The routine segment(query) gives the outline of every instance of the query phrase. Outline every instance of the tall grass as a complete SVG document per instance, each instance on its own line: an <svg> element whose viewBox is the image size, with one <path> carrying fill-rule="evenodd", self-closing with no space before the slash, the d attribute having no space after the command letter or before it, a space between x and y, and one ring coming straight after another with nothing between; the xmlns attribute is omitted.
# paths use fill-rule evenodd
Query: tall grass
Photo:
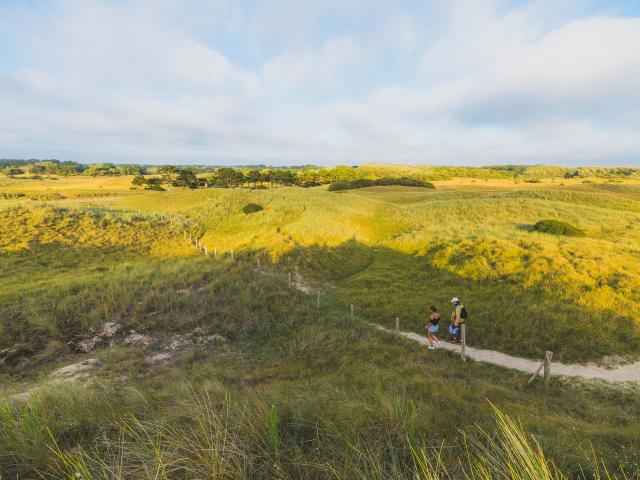
<svg viewBox="0 0 640 480"><path fill-rule="evenodd" d="M612 473L621 463L630 471L638 470L638 392L554 383L547 397L521 375L472 362L464 364L440 351L434 355L398 338L387 337L344 314L353 303L359 318L384 323L400 315L403 328L419 329L430 304L444 305L454 295L462 297L470 312L468 343L534 357L551 348L561 360L593 360L611 354L638 354L640 268L635 261L640 233L640 189L635 185L524 186L484 182L466 186L450 182L435 190L416 194L396 187L368 189L337 195L318 189L182 191L76 198L100 193L101 188L64 181L65 199L50 202L60 207L83 199L85 208L41 207L25 199L2 200L0 219L0 349L17 345L27 354L0 367L1 385L16 392L44 382L53 367L75 360L66 344L89 336L107 319L162 339L197 328L229 338L224 348L186 351L168 366L149 367L145 351L122 347L94 352L105 364L92 386L64 389L41 389L28 404L5 402L0 409L0 470L5 477L34 477L131 478L517 478L607 477L601 462L590 459L589 441ZM545 217L570 222L588 232L585 238L558 238L533 232L527 227ZM289 271L311 289L323 292L321 309L286 284ZM487 399L523 422L522 426L486 407ZM189 243L185 230L210 249L206 258ZM246 216L241 207L258 202L264 209ZM98 208L112 205L125 209L124 213ZM111 193L123 192L107 182L102 185Z"/></svg>
<svg viewBox="0 0 640 480"><path fill-rule="evenodd" d="M302 444L278 423L276 409L255 398L247 401L233 401L223 392L205 392L194 396L185 406L185 415L178 425L142 421L136 418L127 418L120 421L114 436L89 449L82 447L64 450L53 438L48 446L53 455L52 462L39 473L46 478L73 479L142 478L173 479L322 478L380 480L413 478L423 480L456 479L564 480L570 478L589 478L606 479L629 478L623 471L612 473L595 456L590 471L576 474L565 472L547 457L535 438L527 434L517 421L495 409L495 430L488 432L480 427L461 433L453 445L430 446L406 431L406 424L397 432L405 435L396 436L390 431L381 430L375 434L355 440L331 424L307 425L316 432ZM394 430L402 425L400 418L387 425Z"/></svg>

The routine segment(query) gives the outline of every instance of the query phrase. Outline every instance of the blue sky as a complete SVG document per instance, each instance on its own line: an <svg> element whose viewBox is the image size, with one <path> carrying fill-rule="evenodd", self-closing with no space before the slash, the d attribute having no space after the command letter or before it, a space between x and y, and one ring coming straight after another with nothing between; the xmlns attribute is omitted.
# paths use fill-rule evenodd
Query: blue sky
<svg viewBox="0 0 640 480"><path fill-rule="evenodd" d="M640 2L634 1L401 1L328 0L323 2L214 0L0 1L0 158L56 158L89 162L325 164L384 162L470 165L504 163L540 163L564 165L640 165Z"/></svg>

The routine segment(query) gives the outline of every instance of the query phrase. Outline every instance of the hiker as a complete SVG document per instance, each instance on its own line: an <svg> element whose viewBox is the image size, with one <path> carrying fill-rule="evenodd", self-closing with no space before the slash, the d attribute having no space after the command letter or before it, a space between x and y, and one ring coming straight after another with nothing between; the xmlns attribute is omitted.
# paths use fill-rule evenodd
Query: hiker
<svg viewBox="0 0 640 480"><path fill-rule="evenodd" d="M430 309L431 311L429 319L425 326L429 343L428 350L434 350L439 343L439 341L436 334L439 330L440 315L437 308L435 306L431 306Z"/></svg>
<svg viewBox="0 0 640 480"><path fill-rule="evenodd" d="M453 297L450 302L450 303L454 304L454 310L452 311L451 318L452 322L449 328L450 338L457 343L460 343L461 324L466 320L467 314L466 310L464 306L458 297Z"/></svg>

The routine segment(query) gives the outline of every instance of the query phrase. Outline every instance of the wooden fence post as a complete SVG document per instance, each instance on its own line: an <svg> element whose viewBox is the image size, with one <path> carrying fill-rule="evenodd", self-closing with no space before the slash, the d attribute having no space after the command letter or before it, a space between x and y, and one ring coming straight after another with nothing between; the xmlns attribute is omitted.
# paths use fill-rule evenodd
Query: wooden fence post
<svg viewBox="0 0 640 480"><path fill-rule="evenodd" d="M399 317L396 317L395 322L395 331L398 332L399 332L400 328L400 321Z"/></svg>
<svg viewBox="0 0 640 480"><path fill-rule="evenodd" d="M204 252L205 256L208 256L208 251L207 247L204 247Z"/></svg>
<svg viewBox="0 0 640 480"><path fill-rule="evenodd" d="M214 248L214 258L217 258L217 248Z"/></svg>
<svg viewBox="0 0 640 480"><path fill-rule="evenodd" d="M351 318L355 317L354 316L354 306L352 303L350 306Z"/></svg>
<svg viewBox="0 0 640 480"><path fill-rule="evenodd" d="M317 308L320 308L320 291L318 291L317 294Z"/></svg>
<svg viewBox="0 0 640 480"><path fill-rule="evenodd" d="M258 256L257 261L257 267L259 271L260 268L260 259Z"/></svg>
<svg viewBox="0 0 640 480"><path fill-rule="evenodd" d="M288 272L288 283L290 287L292 284L292 276L291 272Z"/></svg>
<svg viewBox="0 0 640 480"><path fill-rule="evenodd" d="M234 251L235 250L231 249L231 258L233 261L234 257Z"/></svg>
<svg viewBox="0 0 640 480"><path fill-rule="evenodd" d="M461 328L461 355L462 361L466 361L466 327L465 323L462 323Z"/></svg>
<svg viewBox="0 0 640 480"><path fill-rule="evenodd" d="M545 353L544 372L544 386L545 390L548 388L550 380L551 360L552 362L553 352L551 351L546 351Z"/></svg>

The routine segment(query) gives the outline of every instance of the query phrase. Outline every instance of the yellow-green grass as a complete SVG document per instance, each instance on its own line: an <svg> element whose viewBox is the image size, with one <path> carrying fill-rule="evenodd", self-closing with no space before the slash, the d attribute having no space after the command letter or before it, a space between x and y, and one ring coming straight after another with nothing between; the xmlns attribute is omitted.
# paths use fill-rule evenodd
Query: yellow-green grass
<svg viewBox="0 0 640 480"><path fill-rule="evenodd" d="M109 215L112 208L148 215L181 215L190 219L209 252L258 251L282 263L284 269L297 270L324 290L337 281L337 298L345 305L356 303L369 320L385 323L400 315L405 326L418 329L431 303L445 309L450 296L461 296L472 313L469 321L470 343L538 358L545 349L553 348L558 358L568 360L589 360L611 355L638 355L638 320L640 313L640 185L636 183L615 184L571 182L567 185L515 183L511 180L461 179L436 183L436 191L399 187L376 187L340 193L327 192L325 187L306 189L293 187L268 190L236 189L175 190L167 192L138 192L134 195L92 198L93 207ZM587 232L585 238L556 237L531 231L531 225L542 219L555 219L568 222ZM265 210L248 215L241 211L247 203L261 204ZM72 177L88 190L102 179ZM146 230L139 237L153 237ZM48 202L62 204L65 200Z"/></svg>
<svg viewBox="0 0 640 480"><path fill-rule="evenodd" d="M29 178L29 176L7 177L0 174L0 192L16 192L33 193L52 192L67 193L71 196L81 193L91 192L96 193L103 192L128 192L131 185L132 176L106 176L98 177L76 176L51 176L47 175L37 179Z"/></svg>
<svg viewBox="0 0 640 480"><path fill-rule="evenodd" d="M173 210L182 212L202 225L203 243L221 250L264 249L275 257L304 255L310 246L334 247L355 241L360 247L359 262L339 262L326 280L337 281L360 271L338 295L343 304L357 303L367 310L371 320L384 322L400 315L417 328L432 303L444 308L450 296L461 296L473 313L468 327L478 326L479 333L469 338L472 344L501 347L511 352L538 357L546 348L553 347L560 359L579 360L596 359L610 354L638 354L638 319L640 315L640 187L636 185L587 185L526 190L490 188L482 190L461 188L422 192L394 187L378 187L337 194L318 189L285 188L276 191L226 190L188 191L141 195L120 200L123 206L151 211ZM586 231L586 238L557 237L530 231L533 223L545 218L564 220ZM362 281L369 273L364 269L375 248L383 252L373 274L380 279L375 285ZM265 210L247 216L240 208L248 202L263 204ZM322 276L324 269L307 268L306 274L316 277ZM419 280L406 272L422 272ZM385 309L373 308L379 302Z"/></svg>
<svg viewBox="0 0 640 480"><path fill-rule="evenodd" d="M527 375L474 362L462 363L455 354L429 352L406 340L380 332L341 312L334 304L317 310L306 294L289 289L277 265L262 264L266 274L256 274L251 256L216 262L200 257L111 272L93 282L87 279L56 296L51 292L34 297L30 307L44 313L55 305L61 321L83 306L84 313L122 322L122 326L158 336L199 326L209 333L224 333L230 341L206 351L194 349L164 368L150 368L141 349L120 347L91 353L105 363L91 387L51 387L35 392L30 404L0 404L0 470L7 477L33 477L35 470L68 479L80 470L86 478L104 478L103 468L113 468L122 478L148 476L144 469L163 464L169 469L157 478L244 478L231 473L242 460L246 478L327 478L327 470L339 471L337 478L407 478L416 468L411 450L425 451L432 461L439 450L443 465L455 475L460 475L460 453L467 451L459 431L474 432L477 425L492 433L497 426L488 401L522 421L523 429L534 434L548 458L570 477L593 472L593 449L614 472L621 464L629 472L637 470L640 405L638 392L554 381L546 396L539 384L527 387ZM54 359L17 377L34 384L56 365L80 359ZM64 339L79 333L63 321L59 326ZM496 465L491 478L501 478ZM190 294L175 293L186 286Z"/></svg>
<svg viewBox="0 0 640 480"><path fill-rule="evenodd" d="M92 335L89 329L111 319L138 331L164 338L197 327L229 337L227 346L187 352L177 363L157 371L149 367L142 350L119 347L91 353L106 363L93 388L45 391L30 404L0 407L0 461L6 477L33 477L36 470L70 476L65 463L54 466L56 444L64 458L85 452L91 478L98 478L104 464L117 466L119 447L127 451L122 477L147 476L143 469L156 458L148 442L127 436L133 432L158 434L160 448L169 451L177 445L167 439L190 437L195 446L221 438L199 430L204 424L190 416L199 410L188 399L208 387L216 399L209 419L238 407L225 424L237 442L252 478L327 478L332 468L344 478L401 478L415 474L411 447L433 453L443 446L447 468L461 477L457 455L465 449L457 429L470 430L477 423L491 433L496 426L487 399L522 422L569 477L593 468L591 444L611 467L638 468L640 405L638 391L556 382L545 396L538 384L525 388L527 376L474 362L463 365L455 355L432 352L369 328L361 320L388 323L400 315L403 328L419 328L431 303L444 307L451 295L461 295L469 309L469 343L534 357L549 347L563 360L590 360L613 354L637 354L638 264L638 185L582 185L547 188L442 188L417 197L414 189L379 187L336 194L325 189L217 190L154 192L92 199L96 207L57 208L63 202L1 201L0 264L2 268L0 303L0 347L19 344L32 354L1 368L1 386L14 392L41 383L53 367L78 360L66 344ZM532 232L528 227L543 217L567 220L588 232L586 238L559 238ZM182 478L200 477L216 465L232 468L233 460L215 463L224 450L209 442L210 457L171 456L174 467L186 458L198 474L181 469ZM313 300L287 286L288 271L297 271L323 293L321 310L314 307ZM189 244L184 232L219 252L219 258L205 257ZM248 203L261 204L264 210L246 215L241 208ZM348 318L348 304L355 303L357 319ZM254 272L259 255L263 274Z"/></svg>

